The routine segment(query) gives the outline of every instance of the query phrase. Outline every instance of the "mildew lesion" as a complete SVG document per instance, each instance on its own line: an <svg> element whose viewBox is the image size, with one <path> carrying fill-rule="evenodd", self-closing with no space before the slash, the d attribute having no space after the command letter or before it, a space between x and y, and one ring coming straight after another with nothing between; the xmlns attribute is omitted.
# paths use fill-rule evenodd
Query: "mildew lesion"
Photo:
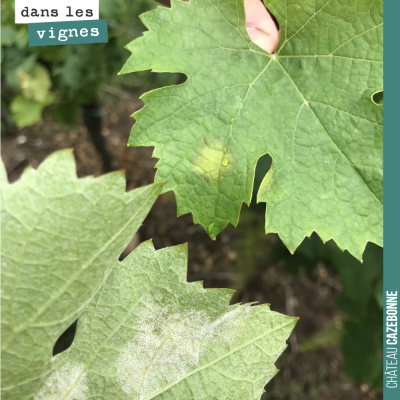
<svg viewBox="0 0 400 400"><path fill-rule="evenodd" d="M125 394L131 398L137 400L155 398L160 393L188 378L194 373L206 368L212 369L212 365L232 352L232 345L237 342L242 342L245 326L252 310L248 307L233 306L228 308L226 312L216 317L213 313L203 309L194 309L176 304L164 305L165 299L161 301L149 301L137 316L135 337L127 342L116 363L117 376L116 380Z"/></svg>
<svg viewBox="0 0 400 400"><path fill-rule="evenodd" d="M116 363L117 375L117 381L125 394L135 399L142 399L151 396L169 383L179 379L197 366L202 343L207 333L207 328L210 322L210 318L205 310L182 310L175 304L165 306L156 301L150 301L137 317L137 328L136 335L132 340L127 342Z"/></svg>
<svg viewBox="0 0 400 400"><path fill-rule="evenodd" d="M232 156L229 152L223 140L215 140L211 142L204 143L200 149L195 152L192 163L194 171L197 174L202 175L214 181L218 181L222 175L224 175L232 165Z"/></svg>
<svg viewBox="0 0 400 400"><path fill-rule="evenodd" d="M40 390L36 395L34 399L37 400L83 400L87 399L88 389L89 391L86 381L86 373L84 373L84 364L75 364L67 361L61 368L56 370L49 376Z"/></svg>

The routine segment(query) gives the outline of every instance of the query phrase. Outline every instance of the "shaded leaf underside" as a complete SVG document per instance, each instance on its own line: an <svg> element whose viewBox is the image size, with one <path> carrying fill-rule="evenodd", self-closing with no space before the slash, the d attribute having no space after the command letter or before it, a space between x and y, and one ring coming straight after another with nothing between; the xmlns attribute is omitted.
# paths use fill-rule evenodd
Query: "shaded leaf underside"
<svg viewBox="0 0 400 400"><path fill-rule="evenodd" d="M250 203L255 169L258 158L267 153L271 155L273 163L259 190L258 200L267 203L266 232L277 232L292 253L305 237L316 231L323 241L334 239L338 245L361 260L367 240L382 246L382 146L383 142L382 107L372 102L372 95L382 89L382 0L315 0L293 1L272 0L265 3L280 23L281 39L275 54L271 56L252 43L246 31L243 0L192 0L188 3L174 0L171 9L161 8L142 15L142 20L150 30L127 46L132 54L120 73L151 69L156 72L182 72L189 78L183 85L164 88L147 93L142 98L146 106L134 115L136 122L129 140L130 146L155 146L154 156L158 157L156 181L167 180L164 191L174 190L178 206L178 216L192 211L195 223L200 223L213 239L229 223L237 225L242 202Z"/></svg>
<svg viewBox="0 0 400 400"><path fill-rule="evenodd" d="M285 342L298 319L271 312L268 305L253 307L249 304L228 306L233 292L227 289L203 289L201 282L187 283L187 246L182 245L156 251L150 241L142 244L112 272L103 287L86 309L79 321L76 336L72 347L54 358L52 373L47 377L34 400L64 400L96 398L102 399L167 400L258 400L262 394L264 385L278 372L273 363L286 347Z"/></svg>
<svg viewBox="0 0 400 400"><path fill-rule="evenodd" d="M162 184L151 185L125 193L126 183L123 173L112 173L95 179L91 177L80 179L76 177L74 157L70 150L63 150L50 155L37 170L27 168L20 180L13 184L8 183L5 168L1 165L1 207L2 221L1 254L1 397L5 400L22 400L32 398L43 376L48 372L51 365L53 346L61 334L75 319L96 293L112 269L117 265L119 256L141 224L161 191Z"/></svg>

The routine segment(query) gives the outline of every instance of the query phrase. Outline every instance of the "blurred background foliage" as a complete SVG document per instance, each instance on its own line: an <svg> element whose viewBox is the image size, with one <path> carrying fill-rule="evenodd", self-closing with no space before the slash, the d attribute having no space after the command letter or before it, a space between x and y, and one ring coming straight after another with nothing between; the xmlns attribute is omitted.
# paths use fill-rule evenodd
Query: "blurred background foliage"
<svg viewBox="0 0 400 400"><path fill-rule="evenodd" d="M189 280L204 279L206 287L229 286L237 290L234 301L252 301L271 302L277 311L300 316L301 320L290 339L289 348L277 362L283 370L267 387L263 399L333 399L332 386L327 386L330 372L323 366L325 356L333 363L339 348L344 361L342 385L355 381L360 389L356 392L349 390L344 397L342 392L336 395L347 399L381 399L382 377L382 352L383 250L375 245L368 243L362 264L346 252L340 251L333 241L324 244L315 233L291 255L276 235L264 235L265 204L256 204L255 195L262 180L271 165L271 158L265 155L257 162L253 198L249 208L243 207L237 230L228 228L213 243L199 225L194 227L190 215L176 219L175 200L170 194L163 195L150 214L140 233L140 240L153 239L158 248L189 241ZM118 77L117 73L130 54L123 47L146 29L137 16L161 4L153 0L100 0L100 17L108 20L109 42L99 44L38 47L29 48L27 25L14 25L14 0L1 0L1 61L2 155L10 175L15 180L27 162L36 164L56 148L75 147L78 164L78 174L99 173L117 169L126 169L129 188L148 183L153 179L155 162L150 161L151 150L125 148L132 122L128 114L141 106L137 99L144 92L163 86L182 83L186 78L179 74L155 74L148 71ZM75 333L73 325L56 345L55 354L68 347ZM317 292L327 287L331 294L318 297Z"/></svg>
<svg viewBox="0 0 400 400"><path fill-rule="evenodd" d="M138 16L142 13L161 5L153 0L99 0L100 18L108 19L109 43L82 45L74 45L29 47L27 25L14 25L14 0L2 0L1 28L2 104L3 111L2 124L3 129L11 124L21 128L40 122L44 108L50 105L55 105L51 109L53 118L62 123L73 124L77 121L80 106L92 104L100 89L109 85L145 91L158 87L175 83L178 78L177 74L150 74L146 72L117 78L117 74L126 60L128 52L123 47L134 38L140 36L145 29Z"/></svg>

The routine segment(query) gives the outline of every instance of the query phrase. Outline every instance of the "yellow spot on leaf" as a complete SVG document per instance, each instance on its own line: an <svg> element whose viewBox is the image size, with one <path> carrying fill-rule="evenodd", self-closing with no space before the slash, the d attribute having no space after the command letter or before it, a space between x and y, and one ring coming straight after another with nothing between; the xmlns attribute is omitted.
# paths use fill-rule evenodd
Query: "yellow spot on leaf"
<svg viewBox="0 0 400 400"><path fill-rule="evenodd" d="M213 143L204 145L204 146L196 155L194 160L194 164L196 168L196 172L206 175L210 178L214 180L218 180L219 171L222 159L224 155L222 143L217 143Z"/></svg>

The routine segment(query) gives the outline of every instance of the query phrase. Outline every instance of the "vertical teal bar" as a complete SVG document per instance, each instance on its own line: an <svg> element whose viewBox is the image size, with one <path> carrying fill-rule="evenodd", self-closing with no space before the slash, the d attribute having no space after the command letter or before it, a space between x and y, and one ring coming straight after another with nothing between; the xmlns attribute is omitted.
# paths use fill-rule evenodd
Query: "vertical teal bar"
<svg viewBox="0 0 400 400"><path fill-rule="evenodd" d="M400 54L398 50L400 6L400 0L384 0L384 7L384 300L384 315L383 370L384 400L400 400L400 383L398 379L399 372L398 365L399 360L398 309L397 299L400 294L400 257L399 253L400 241L399 235L400 225L400 130L399 120L400 116Z"/></svg>

